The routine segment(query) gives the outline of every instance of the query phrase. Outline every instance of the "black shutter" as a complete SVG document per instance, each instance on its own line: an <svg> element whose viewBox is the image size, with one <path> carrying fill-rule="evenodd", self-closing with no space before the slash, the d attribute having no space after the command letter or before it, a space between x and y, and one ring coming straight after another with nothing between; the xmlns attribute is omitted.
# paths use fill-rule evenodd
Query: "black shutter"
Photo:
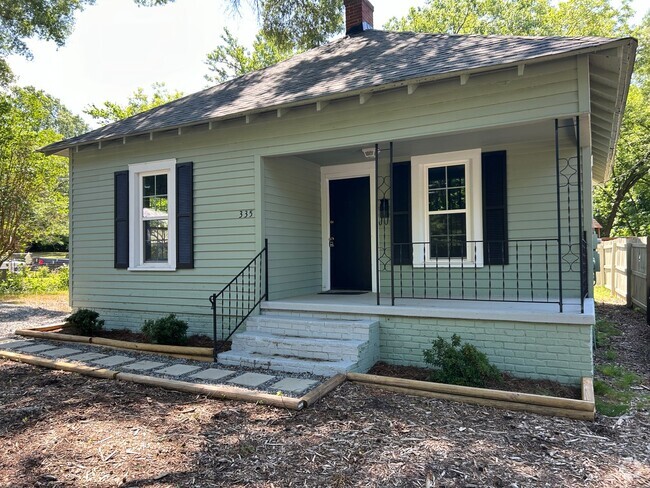
<svg viewBox="0 0 650 488"><path fill-rule="evenodd" d="M486 265L503 265L508 264L507 203L506 151L497 151L482 153L483 233L485 243L484 250L484 261Z"/></svg>
<svg viewBox="0 0 650 488"><path fill-rule="evenodd" d="M129 171L119 171L114 173L114 268L125 269L129 266Z"/></svg>
<svg viewBox="0 0 650 488"><path fill-rule="evenodd" d="M412 256L411 209L411 162L393 163L393 179L392 183L393 189L393 243L393 264L398 265L408 265L412 264Z"/></svg>
<svg viewBox="0 0 650 488"><path fill-rule="evenodd" d="M176 165L176 214L177 256L176 269L190 269L194 268L193 237L193 162L181 163Z"/></svg>

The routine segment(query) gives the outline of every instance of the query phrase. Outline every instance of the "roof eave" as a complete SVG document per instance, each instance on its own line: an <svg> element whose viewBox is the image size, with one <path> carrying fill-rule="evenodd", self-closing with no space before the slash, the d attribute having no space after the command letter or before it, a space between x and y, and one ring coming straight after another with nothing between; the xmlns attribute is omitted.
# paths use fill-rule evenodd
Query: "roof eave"
<svg viewBox="0 0 650 488"><path fill-rule="evenodd" d="M412 85L433 82L465 75L469 76L508 69L521 65L541 63L578 55L593 53L603 50L621 46L628 46L635 41L631 37L621 39L613 39L609 42L602 45L576 49L556 54L545 55L517 61L487 66L466 70L459 70L433 75L409 78L395 82L379 85L372 87L348 91L321 97L307 98L287 103L267 106L217 117L196 120L184 124L165 126L150 130L117 134L104 138L98 138L85 141L71 142L71 139L65 140L40 148L39 151L47 155L58 154L76 146L85 146L127 137L133 137L165 131L249 116L280 109L286 109L358 96L364 93L374 93ZM629 87L629 80L631 76L631 68L630 68L628 82L625 88L625 98ZM620 119L617 125L620 126Z"/></svg>

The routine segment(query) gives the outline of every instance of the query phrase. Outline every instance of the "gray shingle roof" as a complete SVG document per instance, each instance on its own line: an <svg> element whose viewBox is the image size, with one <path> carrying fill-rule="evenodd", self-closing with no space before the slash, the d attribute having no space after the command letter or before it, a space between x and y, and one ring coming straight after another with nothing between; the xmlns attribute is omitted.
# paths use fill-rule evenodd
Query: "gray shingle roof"
<svg viewBox="0 0 650 488"><path fill-rule="evenodd" d="M405 33L371 30L352 36L348 36L300 54L288 60L190 95L129 118L105 126L82 135L52 144L42 150L49 154L75 145L165 129L249 113L265 109L312 100L342 96L346 93L367 90L404 81L518 63L551 56L566 55L579 51L602 48L617 41L612 39L592 37L531 37L443 35Z"/></svg>

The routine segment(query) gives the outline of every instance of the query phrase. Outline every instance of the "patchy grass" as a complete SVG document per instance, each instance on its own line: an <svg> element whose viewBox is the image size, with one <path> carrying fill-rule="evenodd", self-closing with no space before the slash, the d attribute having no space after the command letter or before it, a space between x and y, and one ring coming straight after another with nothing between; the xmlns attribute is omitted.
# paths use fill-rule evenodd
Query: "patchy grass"
<svg viewBox="0 0 650 488"><path fill-rule="evenodd" d="M624 339L625 323L616 319L616 314L605 318L598 319L596 323L596 347L604 350L599 356L599 362L596 366L597 377L594 381L594 391L596 398L596 408L599 413L606 416L619 416L629 412L632 408L643 409L650 405L650 394L638 385L643 384L643 377L635 372L628 369L629 364L625 362L625 352L622 348L626 346L620 340ZM598 292L595 298L598 299Z"/></svg>
<svg viewBox="0 0 650 488"><path fill-rule="evenodd" d="M603 285L598 285L594 287L594 298L595 302L599 303L614 304L618 305L625 304L625 300L619 296L613 293Z"/></svg>
<svg viewBox="0 0 650 488"><path fill-rule="evenodd" d="M596 323L596 343L597 347L604 347L608 346L610 342L610 338L613 336L618 336L622 334L621 330L618 327L614 322L604 319L598 319Z"/></svg>
<svg viewBox="0 0 650 488"><path fill-rule="evenodd" d="M0 295L0 303L7 303L26 306L43 308L56 311L67 312L71 311L69 304L69 295L67 290L53 293L39 294Z"/></svg>

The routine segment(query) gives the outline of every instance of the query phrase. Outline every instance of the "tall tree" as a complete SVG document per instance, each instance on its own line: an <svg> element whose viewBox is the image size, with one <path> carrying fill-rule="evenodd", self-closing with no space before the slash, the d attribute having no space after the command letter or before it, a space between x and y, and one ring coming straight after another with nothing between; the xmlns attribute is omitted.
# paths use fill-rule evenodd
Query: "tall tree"
<svg viewBox="0 0 650 488"><path fill-rule="evenodd" d="M319 45L325 42L335 34L342 32L343 28L343 0L260 0L258 4L261 18L261 33L265 38L284 51L295 49L305 50Z"/></svg>
<svg viewBox="0 0 650 488"><path fill-rule="evenodd" d="M205 77L208 82L220 83L246 73L267 67L290 57L298 51L292 48L286 49L279 48L276 44L266 38L262 32L257 34L251 50L242 45L226 27L221 37L223 43L208 55L206 62L209 72Z"/></svg>
<svg viewBox="0 0 650 488"><path fill-rule="evenodd" d="M85 124L65 109L59 101L36 89L29 88L14 88L0 94L0 263L27 244L35 240L47 241L55 236L67 234L67 159L54 156L48 157L38 152L38 148L60 139L65 135L71 136L85 129Z"/></svg>
<svg viewBox="0 0 650 488"><path fill-rule="evenodd" d="M126 103L121 104L117 102L105 101L99 106L92 104L83 111L92 117L101 124L106 124L120 120L137 114L177 99L183 96L183 93L179 91L171 91L166 87L165 83L154 83L152 86L152 91L151 95L147 94L143 88L137 88L135 92L129 97Z"/></svg>
<svg viewBox="0 0 650 488"><path fill-rule="evenodd" d="M400 19L392 18L387 24L387 28L394 30L437 33L459 34L504 35L610 36L625 31L633 12L629 6L629 0L623 0L620 8L614 8L609 0L564 0L557 3L546 0L429 0L424 7L411 8L406 17Z"/></svg>

